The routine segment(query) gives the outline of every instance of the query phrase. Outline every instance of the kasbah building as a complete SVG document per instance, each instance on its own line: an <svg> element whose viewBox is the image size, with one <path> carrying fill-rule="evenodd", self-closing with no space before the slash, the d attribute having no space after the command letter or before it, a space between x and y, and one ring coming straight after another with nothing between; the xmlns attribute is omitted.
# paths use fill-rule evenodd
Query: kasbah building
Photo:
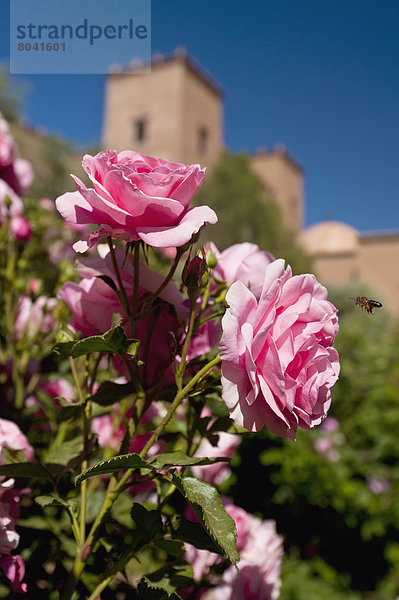
<svg viewBox="0 0 399 600"><path fill-rule="evenodd" d="M142 153L188 164L197 163L213 170L224 148L223 135L223 93L221 87L183 50L177 50L172 56L153 56L150 75L145 67L134 65L128 70L114 68L107 77L103 134L104 147L118 149L132 148ZM346 223L337 221L323 221L304 230L303 226L305 202L303 169L284 147L278 146L271 150L262 150L248 157L252 167L267 189L269 197L279 205L284 223L292 232L304 250L312 257L315 274L324 285L338 288L351 284L351 289L369 289L394 317L399 318L399 231L360 232Z"/></svg>

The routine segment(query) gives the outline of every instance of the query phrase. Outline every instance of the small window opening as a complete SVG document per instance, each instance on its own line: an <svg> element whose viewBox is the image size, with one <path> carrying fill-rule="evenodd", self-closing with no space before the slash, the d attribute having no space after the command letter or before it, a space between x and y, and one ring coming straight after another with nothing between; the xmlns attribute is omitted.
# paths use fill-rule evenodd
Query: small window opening
<svg viewBox="0 0 399 600"><path fill-rule="evenodd" d="M198 131L198 149L201 154L206 152L208 144L208 130L204 127L200 127Z"/></svg>
<svg viewBox="0 0 399 600"><path fill-rule="evenodd" d="M140 142L144 141L144 140L147 136L147 121L143 118L139 118L141 119L136 119L134 123L134 137L135 141Z"/></svg>

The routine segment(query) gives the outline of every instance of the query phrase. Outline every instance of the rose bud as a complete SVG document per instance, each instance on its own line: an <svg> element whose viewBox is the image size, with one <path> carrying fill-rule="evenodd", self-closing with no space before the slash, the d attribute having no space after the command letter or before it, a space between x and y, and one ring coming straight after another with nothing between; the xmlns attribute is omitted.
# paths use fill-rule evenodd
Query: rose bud
<svg viewBox="0 0 399 600"><path fill-rule="evenodd" d="M201 290L203 288L208 284L208 275L206 261L199 256L195 256L191 261L187 260L184 267L182 275L182 282L187 287L189 298L194 301L200 296Z"/></svg>
<svg viewBox="0 0 399 600"><path fill-rule="evenodd" d="M18 241L23 242L28 242L32 235L32 230L28 221L24 217L18 216L13 216L10 221L10 229L13 234Z"/></svg>

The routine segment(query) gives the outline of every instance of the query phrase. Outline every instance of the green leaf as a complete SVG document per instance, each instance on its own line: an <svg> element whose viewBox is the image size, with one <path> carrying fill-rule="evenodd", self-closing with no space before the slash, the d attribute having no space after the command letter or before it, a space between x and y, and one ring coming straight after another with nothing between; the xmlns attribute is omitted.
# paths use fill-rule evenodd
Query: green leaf
<svg viewBox="0 0 399 600"><path fill-rule="evenodd" d="M151 586L165 591L170 594L173 593L177 593L179 589L188 587L193 584L193 572L192 567L185 562L172 562L157 570L146 575L146 579ZM160 541L155 543L159 548ZM162 540L165 542L170 542L170 540ZM181 550L180 555L181 557L182 552Z"/></svg>
<svg viewBox="0 0 399 600"><path fill-rule="evenodd" d="M227 432L230 428L233 422L231 418L226 416L227 417L220 417L214 420L214 421L208 431L211 432L218 432L220 431Z"/></svg>
<svg viewBox="0 0 399 600"><path fill-rule="evenodd" d="M39 463L27 462L25 463L17 463L5 465L0 466L0 475L13 478L18 477L23 477L41 479L45 479L51 481L53 480L53 478L49 471Z"/></svg>
<svg viewBox="0 0 399 600"><path fill-rule="evenodd" d="M120 354L125 351L126 341L126 335L123 328L119 325L117 325L101 335L97 335L89 337L76 341L72 341L56 344L53 349L53 351L62 356L67 357L71 356L74 358L94 352L110 352Z"/></svg>
<svg viewBox="0 0 399 600"><path fill-rule="evenodd" d="M167 467L176 466L210 465L219 462L225 461L229 462L229 458L218 458L196 457L191 457L180 451L174 451L176 452L165 453L156 456L148 460L156 469L163 469Z"/></svg>
<svg viewBox="0 0 399 600"><path fill-rule="evenodd" d="M49 530L49 524L48 519L38 515L34 515L25 519L18 519L18 527L24 527L24 528L40 530L47 531Z"/></svg>
<svg viewBox="0 0 399 600"><path fill-rule="evenodd" d="M79 436L71 440L66 441L52 448L45 453L43 459L46 464L54 464L66 466L74 459L81 455L83 451L83 443L82 438L83 437Z"/></svg>
<svg viewBox="0 0 399 600"><path fill-rule="evenodd" d="M61 407L75 407L80 406L84 403L83 402L77 401L72 401L62 397L56 397L55 400L56 400L60 403Z"/></svg>
<svg viewBox="0 0 399 600"><path fill-rule="evenodd" d="M56 337L56 342L59 343L65 343L69 341L74 342L74 334L68 327L64 326L63 327L57 334Z"/></svg>
<svg viewBox="0 0 399 600"><path fill-rule="evenodd" d="M179 540L173 540L162 538L154 542L155 546L167 553L167 554L178 558L182 556L185 550L183 542Z"/></svg>
<svg viewBox="0 0 399 600"><path fill-rule="evenodd" d="M113 313L111 321L111 329L121 326L122 324L123 319L121 314L119 313Z"/></svg>
<svg viewBox="0 0 399 600"><path fill-rule="evenodd" d="M92 336L76 342L72 350L72 355L75 359L80 356L94 352L110 352L119 354L123 353L126 336L122 327L118 326L112 329L111 329L102 335Z"/></svg>
<svg viewBox="0 0 399 600"><path fill-rule="evenodd" d="M96 393L88 399L102 406L108 406L113 404L134 393L136 390L135 386L131 383L119 384L111 381L107 381L102 383Z"/></svg>
<svg viewBox="0 0 399 600"><path fill-rule="evenodd" d="M99 462L86 470L75 478L75 485L78 485L81 481L94 476L116 472L123 470L144 468L153 470L152 465L140 457L138 454L133 453L123 455L115 456L108 460Z"/></svg>
<svg viewBox="0 0 399 600"><path fill-rule="evenodd" d="M70 341L66 342L60 342L56 344L53 348L53 351L57 354L62 355L60 356L67 357L72 356L72 352L73 348L76 343L76 341Z"/></svg>
<svg viewBox="0 0 399 600"><path fill-rule="evenodd" d="M183 518L179 518L176 525L173 525L171 535L175 538L179 539L185 542L189 543L197 548L220 554L222 553L221 549L211 538L200 523L193 522Z"/></svg>
<svg viewBox="0 0 399 600"><path fill-rule="evenodd" d="M57 415L57 422L60 423L72 419L74 419L80 416L82 409L80 404L75 404L75 403L68 406L63 406L60 410Z"/></svg>
<svg viewBox="0 0 399 600"><path fill-rule="evenodd" d="M105 490L96 490L91 492L87 495L86 510L86 517L87 523L93 522L97 516L103 502L105 495Z"/></svg>
<svg viewBox="0 0 399 600"><path fill-rule="evenodd" d="M35 502L41 506L41 507L52 506L56 505L57 506L61 506L65 507L66 503L60 499L49 495L43 495L35 497Z"/></svg>
<svg viewBox="0 0 399 600"><path fill-rule="evenodd" d="M181 600L181 597L174 592L170 594L165 590L161 588L157 587L153 587L147 579L143 578L138 584L137 593L137 600Z"/></svg>
<svg viewBox="0 0 399 600"><path fill-rule="evenodd" d="M148 510L140 504L136 503L132 506L131 517L135 522L137 531L143 535L146 540L151 540L161 535L163 527L160 511L156 510Z"/></svg>
<svg viewBox="0 0 399 600"><path fill-rule="evenodd" d="M236 548L236 529L234 521L226 512L217 490L211 485L192 477L181 478L176 471L173 475L173 480L176 486L190 504L208 533L215 542L227 557L234 565L239 561L239 554Z"/></svg>
<svg viewBox="0 0 399 600"><path fill-rule="evenodd" d="M65 509L70 516L73 522L74 517L77 518L79 512L78 505L75 501L66 501L56 497L48 495L42 495L35 498L35 502L42 507L53 506L60 506Z"/></svg>
<svg viewBox="0 0 399 600"><path fill-rule="evenodd" d="M135 339L131 338L126 340L127 345L126 349L126 353L133 357L137 356L140 344L140 340Z"/></svg>
<svg viewBox="0 0 399 600"><path fill-rule="evenodd" d="M6 460L6 464L12 464L23 463L27 462L26 456L25 455L22 450L18 450L12 449L4 445L3 450Z"/></svg>

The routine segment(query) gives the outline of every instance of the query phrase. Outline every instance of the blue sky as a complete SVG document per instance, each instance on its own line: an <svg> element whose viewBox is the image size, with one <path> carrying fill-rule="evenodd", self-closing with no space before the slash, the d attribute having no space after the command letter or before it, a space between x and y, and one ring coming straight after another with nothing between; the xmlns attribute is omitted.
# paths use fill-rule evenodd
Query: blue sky
<svg viewBox="0 0 399 600"><path fill-rule="evenodd" d="M310 225L327 218L345 221L360 230L399 229L399 3L395 0L322 0L277 0L251 0L247 2L228 0L152 0L152 52L170 53L178 46L185 46L190 54L221 84L225 92L225 141L229 150L251 152L260 146L272 147L282 142L305 168L306 224ZM24 108L25 117L35 125L65 136L80 146L99 142L101 135L104 77L96 75L41 75L23 77L31 84ZM0 7L0 59L8 59L8 4L3 0Z"/></svg>

